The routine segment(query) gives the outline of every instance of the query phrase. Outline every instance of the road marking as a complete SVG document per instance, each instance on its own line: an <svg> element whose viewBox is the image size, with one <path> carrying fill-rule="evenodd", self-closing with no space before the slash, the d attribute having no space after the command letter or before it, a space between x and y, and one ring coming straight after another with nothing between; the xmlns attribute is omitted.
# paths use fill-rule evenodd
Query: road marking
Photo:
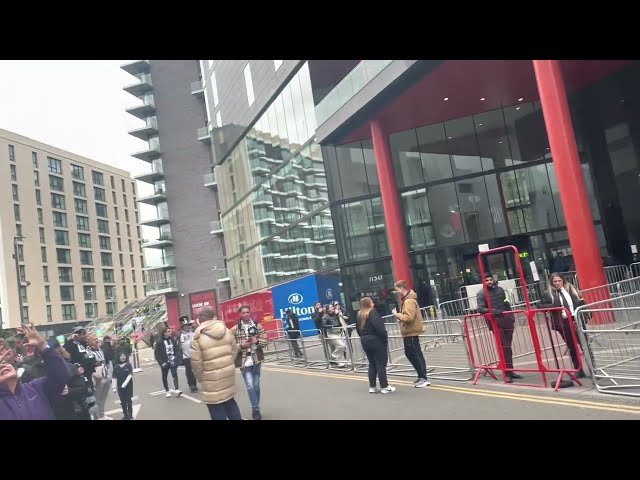
<svg viewBox="0 0 640 480"><path fill-rule="evenodd" d="M181 396L181 397L191 401L198 404L203 403L202 401L192 397L183 393Z"/></svg>
<svg viewBox="0 0 640 480"><path fill-rule="evenodd" d="M640 415L640 407L629 405L619 405L607 403L561 398L554 399L550 398L513 392L504 392L471 388L442 385L432 385L427 389L463 394L498 398L564 406L569 407L577 407L589 409L600 410ZM311 376L352 380L368 382L368 378L362 376L327 373L285 369L281 368L266 367L263 369L275 372L288 373ZM393 385L398 385L415 388L412 382L397 379L393 379Z"/></svg>
<svg viewBox="0 0 640 480"><path fill-rule="evenodd" d="M162 391L158 391L149 393L150 396L154 396L164 394L166 393L165 390L160 390Z"/></svg>

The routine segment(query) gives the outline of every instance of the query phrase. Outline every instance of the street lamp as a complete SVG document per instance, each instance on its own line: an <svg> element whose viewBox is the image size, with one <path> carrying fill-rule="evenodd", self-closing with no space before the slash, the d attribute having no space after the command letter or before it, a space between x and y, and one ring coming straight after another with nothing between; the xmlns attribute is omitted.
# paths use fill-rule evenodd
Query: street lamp
<svg viewBox="0 0 640 480"><path fill-rule="evenodd" d="M18 292L19 305L20 317L21 324L24 324L24 317L22 295L21 296L22 286L22 280L20 274L18 250L18 242L24 240L25 237L21 235L17 236L14 236L13 242L14 244L14 253L13 255L15 263Z"/></svg>

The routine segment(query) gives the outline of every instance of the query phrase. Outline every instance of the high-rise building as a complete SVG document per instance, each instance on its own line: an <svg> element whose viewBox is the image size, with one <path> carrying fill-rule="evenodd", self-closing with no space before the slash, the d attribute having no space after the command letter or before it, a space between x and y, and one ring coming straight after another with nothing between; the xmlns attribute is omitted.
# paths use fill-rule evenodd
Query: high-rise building
<svg viewBox="0 0 640 480"><path fill-rule="evenodd" d="M219 228L217 185L213 167L211 148L211 133L207 125L203 85L197 60L140 60L125 64L121 68L135 77L137 81L123 89L140 100L138 105L127 109L128 113L144 121L140 128L132 130L128 133L148 144L132 156L149 163L149 171L135 177L141 184L139 198L145 260L145 287L147 295L165 294L169 324L175 324L181 315L194 315L194 308L203 303L208 303L215 307L219 297L228 298L228 283L220 282L226 270L223 246L220 239L209 232Z"/></svg>
<svg viewBox="0 0 640 480"><path fill-rule="evenodd" d="M38 325L50 325L53 332L58 323L79 321L114 314L127 303L144 297L139 222L135 185L128 172L118 169L5 130L0 131L0 201L0 317L5 328L16 328L22 321Z"/></svg>

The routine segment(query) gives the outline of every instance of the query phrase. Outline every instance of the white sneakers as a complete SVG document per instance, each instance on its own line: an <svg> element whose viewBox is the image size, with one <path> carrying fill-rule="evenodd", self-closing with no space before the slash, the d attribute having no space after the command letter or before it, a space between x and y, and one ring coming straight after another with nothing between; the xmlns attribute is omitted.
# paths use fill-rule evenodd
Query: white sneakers
<svg viewBox="0 0 640 480"><path fill-rule="evenodd" d="M419 379L414 382L414 387L417 388L425 388L431 385L431 382L426 379Z"/></svg>
<svg viewBox="0 0 640 480"><path fill-rule="evenodd" d="M171 398L173 392L173 395L174 393L176 397L180 397L181 396L183 392L180 390L171 390L166 392L166 398Z"/></svg>
<svg viewBox="0 0 640 480"><path fill-rule="evenodd" d="M384 394L395 392L396 388L392 386L388 386L388 387L382 389L374 388L376 387L371 387L369 388L369 392L370 394L379 393L377 392Z"/></svg>
<svg viewBox="0 0 640 480"><path fill-rule="evenodd" d="M375 387L370 387L369 389L369 393L372 394L378 393L380 390Z"/></svg>

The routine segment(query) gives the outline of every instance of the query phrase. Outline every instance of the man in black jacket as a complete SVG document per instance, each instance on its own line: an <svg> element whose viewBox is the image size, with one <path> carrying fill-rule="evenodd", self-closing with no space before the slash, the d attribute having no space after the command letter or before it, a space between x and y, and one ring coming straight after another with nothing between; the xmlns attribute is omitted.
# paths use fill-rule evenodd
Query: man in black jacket
<svg viewBox="0 0 640 480"><path fill-rule="evenodd" d="M479 313L492 316L496 323L501 344L504 355L507 370L513 369L513 354L512 345L515 323L515 319L513 315L502 315L506 312L511 311L511 306L507 296L503 288L497 285L491 273L487 272L484 279L489 295L489 301L488 303L484 289L478 292L477 297L477 304ZM508 383L512 383L514 379L521 379L522 377L512 371L507 371L506 375ZM487 317L489 328L493 330L492 324Z"/></svg>
<svg viewBox="0 0 640 480"><path fill-rule="evenodd" d="M85 360L87 345L87 332L82 326L78 326L73 329L71 338L65 343L64 348L70 355L70 362L75 364L76 363L81 364Z"/></svg>
<svg viewBox="0 0 640 480"><path fill-rule="evenodd" d="M297 339L299 339L301 334L300 330L299 319L297 315L290 309L286 310L287 320L287 334L291 345L294 351L294 355L296 358L300 358L304 356L301 350Z"/></svg>
<svg viewBox="0 0 640 480"><path fill-rule="evenodd" d="M161 367L162 379L167 398L170 398L172 391L178 398L183 394L179 388L179 383L177 373L179 348L176 340L173 336L173 332L171 328L164 329L161 339L156 342L154 349L154 355L156 360ZM170 370L173 378L174 389L170 391L168 385L167 378Z"/></svg>

